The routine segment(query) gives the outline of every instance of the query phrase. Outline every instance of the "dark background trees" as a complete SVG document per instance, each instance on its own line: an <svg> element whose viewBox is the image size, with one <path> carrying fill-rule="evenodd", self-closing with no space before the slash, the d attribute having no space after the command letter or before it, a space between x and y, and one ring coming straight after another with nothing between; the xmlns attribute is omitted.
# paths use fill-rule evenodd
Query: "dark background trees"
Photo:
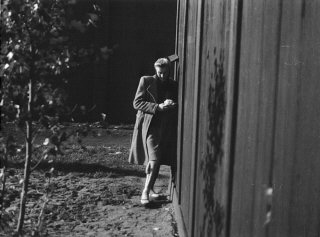
<svg viewBox="0 0 320 237"><path fill-rule="evenodd" d="M96 105L92 115L93 120L101 113L105 113L109 122L113 124L126 123L133 123L135 118L135 112L132 107L132 102L139 80L142 75L153 75L154 72L153 65L157 58L174 54L175 40L176 0L102 0L98 3L101 7L100 30L91 35L90 41L100 44L103 42L112 48L115 47L111 60L99 63L92 66L89 65L72 74L68 87L70 102L73 104L79 103L85 105L88 110Z"/></svg>

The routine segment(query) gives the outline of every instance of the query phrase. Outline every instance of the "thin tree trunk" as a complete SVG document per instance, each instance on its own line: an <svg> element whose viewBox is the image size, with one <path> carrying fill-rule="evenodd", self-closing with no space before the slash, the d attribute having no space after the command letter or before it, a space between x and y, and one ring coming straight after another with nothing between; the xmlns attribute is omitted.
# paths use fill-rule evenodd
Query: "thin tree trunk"
<svg viewBox="0 0 320 237"><path fill-rule="evenodd" d="M22 190L21 192L20 209L17 228L16 230L20 235L22 230L24 222L25 212L26 207L27 195L29 183L30 174L31 172L30 167L32 155L32 106L33 94L32 81L30 78L29 83L29 90L28 111L28 118L26 122L27 137L26 138L26 155L24 173L24 180Z"/></svg>
<svg viewBox="0 0 320 237"><path fill-rule="evenodd" d="M2 189L1 193L0 202L0 209L1 207L0 212L3 208L3 206L4 198L6 190L6 176L7 160L7 149L5 148L4 154L3 171Z"/></svg>

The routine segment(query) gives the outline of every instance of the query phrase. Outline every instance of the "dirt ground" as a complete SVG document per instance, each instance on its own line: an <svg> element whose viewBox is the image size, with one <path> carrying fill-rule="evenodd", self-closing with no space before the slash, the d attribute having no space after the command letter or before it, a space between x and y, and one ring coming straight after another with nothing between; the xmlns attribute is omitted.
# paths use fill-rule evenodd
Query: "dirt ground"
<svg viewBox="0 0 320 237"><path fill-rule="evenodd" d="M140 204L140 197L145 175L143 166L131 165L127 163L128 153L132 130L115 127L108 129L99 129L95 136L90 136L84 139L84 150L77 146L65 151L65 155L55 160L52 164L56 171L50 181L49 200L45 208L43 236L93 236L97 237L120 236L136 236L140 237L155 236L178 236L172 205L167 199L155 200L151 206L144 206ZM49 166L44 165L32 173L25 224L26 236L28 236L37 225L39 214L43 203L45 188L48 184L48 180L44 174ZM14 165L11 169L8 185L8 193L6 211L16 218L18 210L20 184L18 182L22 176L22 166ZM168 195L168 183L170 175L170 167L162 166L155 189L163 194ZM15 221L9 223L12 228L16 225ZM0 236L8 236L8 232L4 232Z"/></svg>

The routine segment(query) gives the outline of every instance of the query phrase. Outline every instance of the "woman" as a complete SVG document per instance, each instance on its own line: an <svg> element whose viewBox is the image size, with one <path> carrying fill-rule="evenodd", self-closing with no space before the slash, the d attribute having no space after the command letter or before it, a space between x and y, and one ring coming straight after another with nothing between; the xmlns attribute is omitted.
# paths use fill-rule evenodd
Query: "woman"
<svg viewBox="0 0 320 237"><path fill-rule="evenodd" d="M176 141L177 119L177 83L169 78L170 70L170 61L166 58L161 58L156 61L154 65L156 73L154 76L143 76L140 80L138 88L133 102L133 106L137 111L136 120L133 135L129 158L130 163L146 165L146 179L144 188L142 192L141 203L145 204L149 203L149 197L151 190L154 194L153 187L158 175L161 164L174 166L176 158Z"/></svg>

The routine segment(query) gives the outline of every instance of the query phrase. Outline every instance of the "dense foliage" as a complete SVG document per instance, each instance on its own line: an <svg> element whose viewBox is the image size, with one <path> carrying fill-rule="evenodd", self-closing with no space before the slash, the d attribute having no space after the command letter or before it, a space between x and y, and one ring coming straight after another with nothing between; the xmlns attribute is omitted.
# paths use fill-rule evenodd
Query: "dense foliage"
<svg viewBox="0 0 320 237"><path fill-rule="evenodd" d="M66 83L69 72L86 61L97 61L106 59L112 50L105 46L89 44L83 39L88 37L97 28L99 16L99 6L95 4L90 4L90 11L82 15L82 19L75 19L74 5L76 5L76 1L49 0L44 1L36 0L8 0L2 2L2 31L0 75L2 79L1 92L1 96L2 122L19 118L19 124L23 125L26 118L31 115L34 119L40 119L45 126L48 122L45 115L53 116L57 114L60 119L65 117L67 113L66 108L62 106L66 96L61 88ZM28 84L30 79L32 80L34 97L32 102L33 106L32 114L27 114L27 105L29 88Z"/></svg>
<svg viewBox="0 0 320 237"><path fill-rule="evenodd" d="M100 9L98 5L91 1L81 2L74 0L1 0L1 36L0 75L2 80L0 93L1 119L1 148L1 173L2 188L0 208L2 216L3 202L5 191L6 170L8 158L19 152L25 151L25 168L24 179L19 183L23 185L21 197L21 210L17 230L20 234L23 224L24 207L28 189L28 181L31 170L31 162L36 163L62 153L60 148L63 142L72 137L80 141L80 136L87 133L87 127L77 128L71 131L61 124L61 121L67 121L71 119L73 110L64 105L67 96L62 86L67 82L68 76L72 71L86 62L106 60L113 50L104 45L88 44L88 40L83 40L91 35L93 31L98 30ZM11 132L5 129L8 123L12 124L25 134L25 144L18 144L14 136L17 132ZM47 136L41 145L41 153L35 151L40 147L34 145L35 137L44 130L48 131ZM85 4L83 15L75 14L76 5Z"/></svg>

